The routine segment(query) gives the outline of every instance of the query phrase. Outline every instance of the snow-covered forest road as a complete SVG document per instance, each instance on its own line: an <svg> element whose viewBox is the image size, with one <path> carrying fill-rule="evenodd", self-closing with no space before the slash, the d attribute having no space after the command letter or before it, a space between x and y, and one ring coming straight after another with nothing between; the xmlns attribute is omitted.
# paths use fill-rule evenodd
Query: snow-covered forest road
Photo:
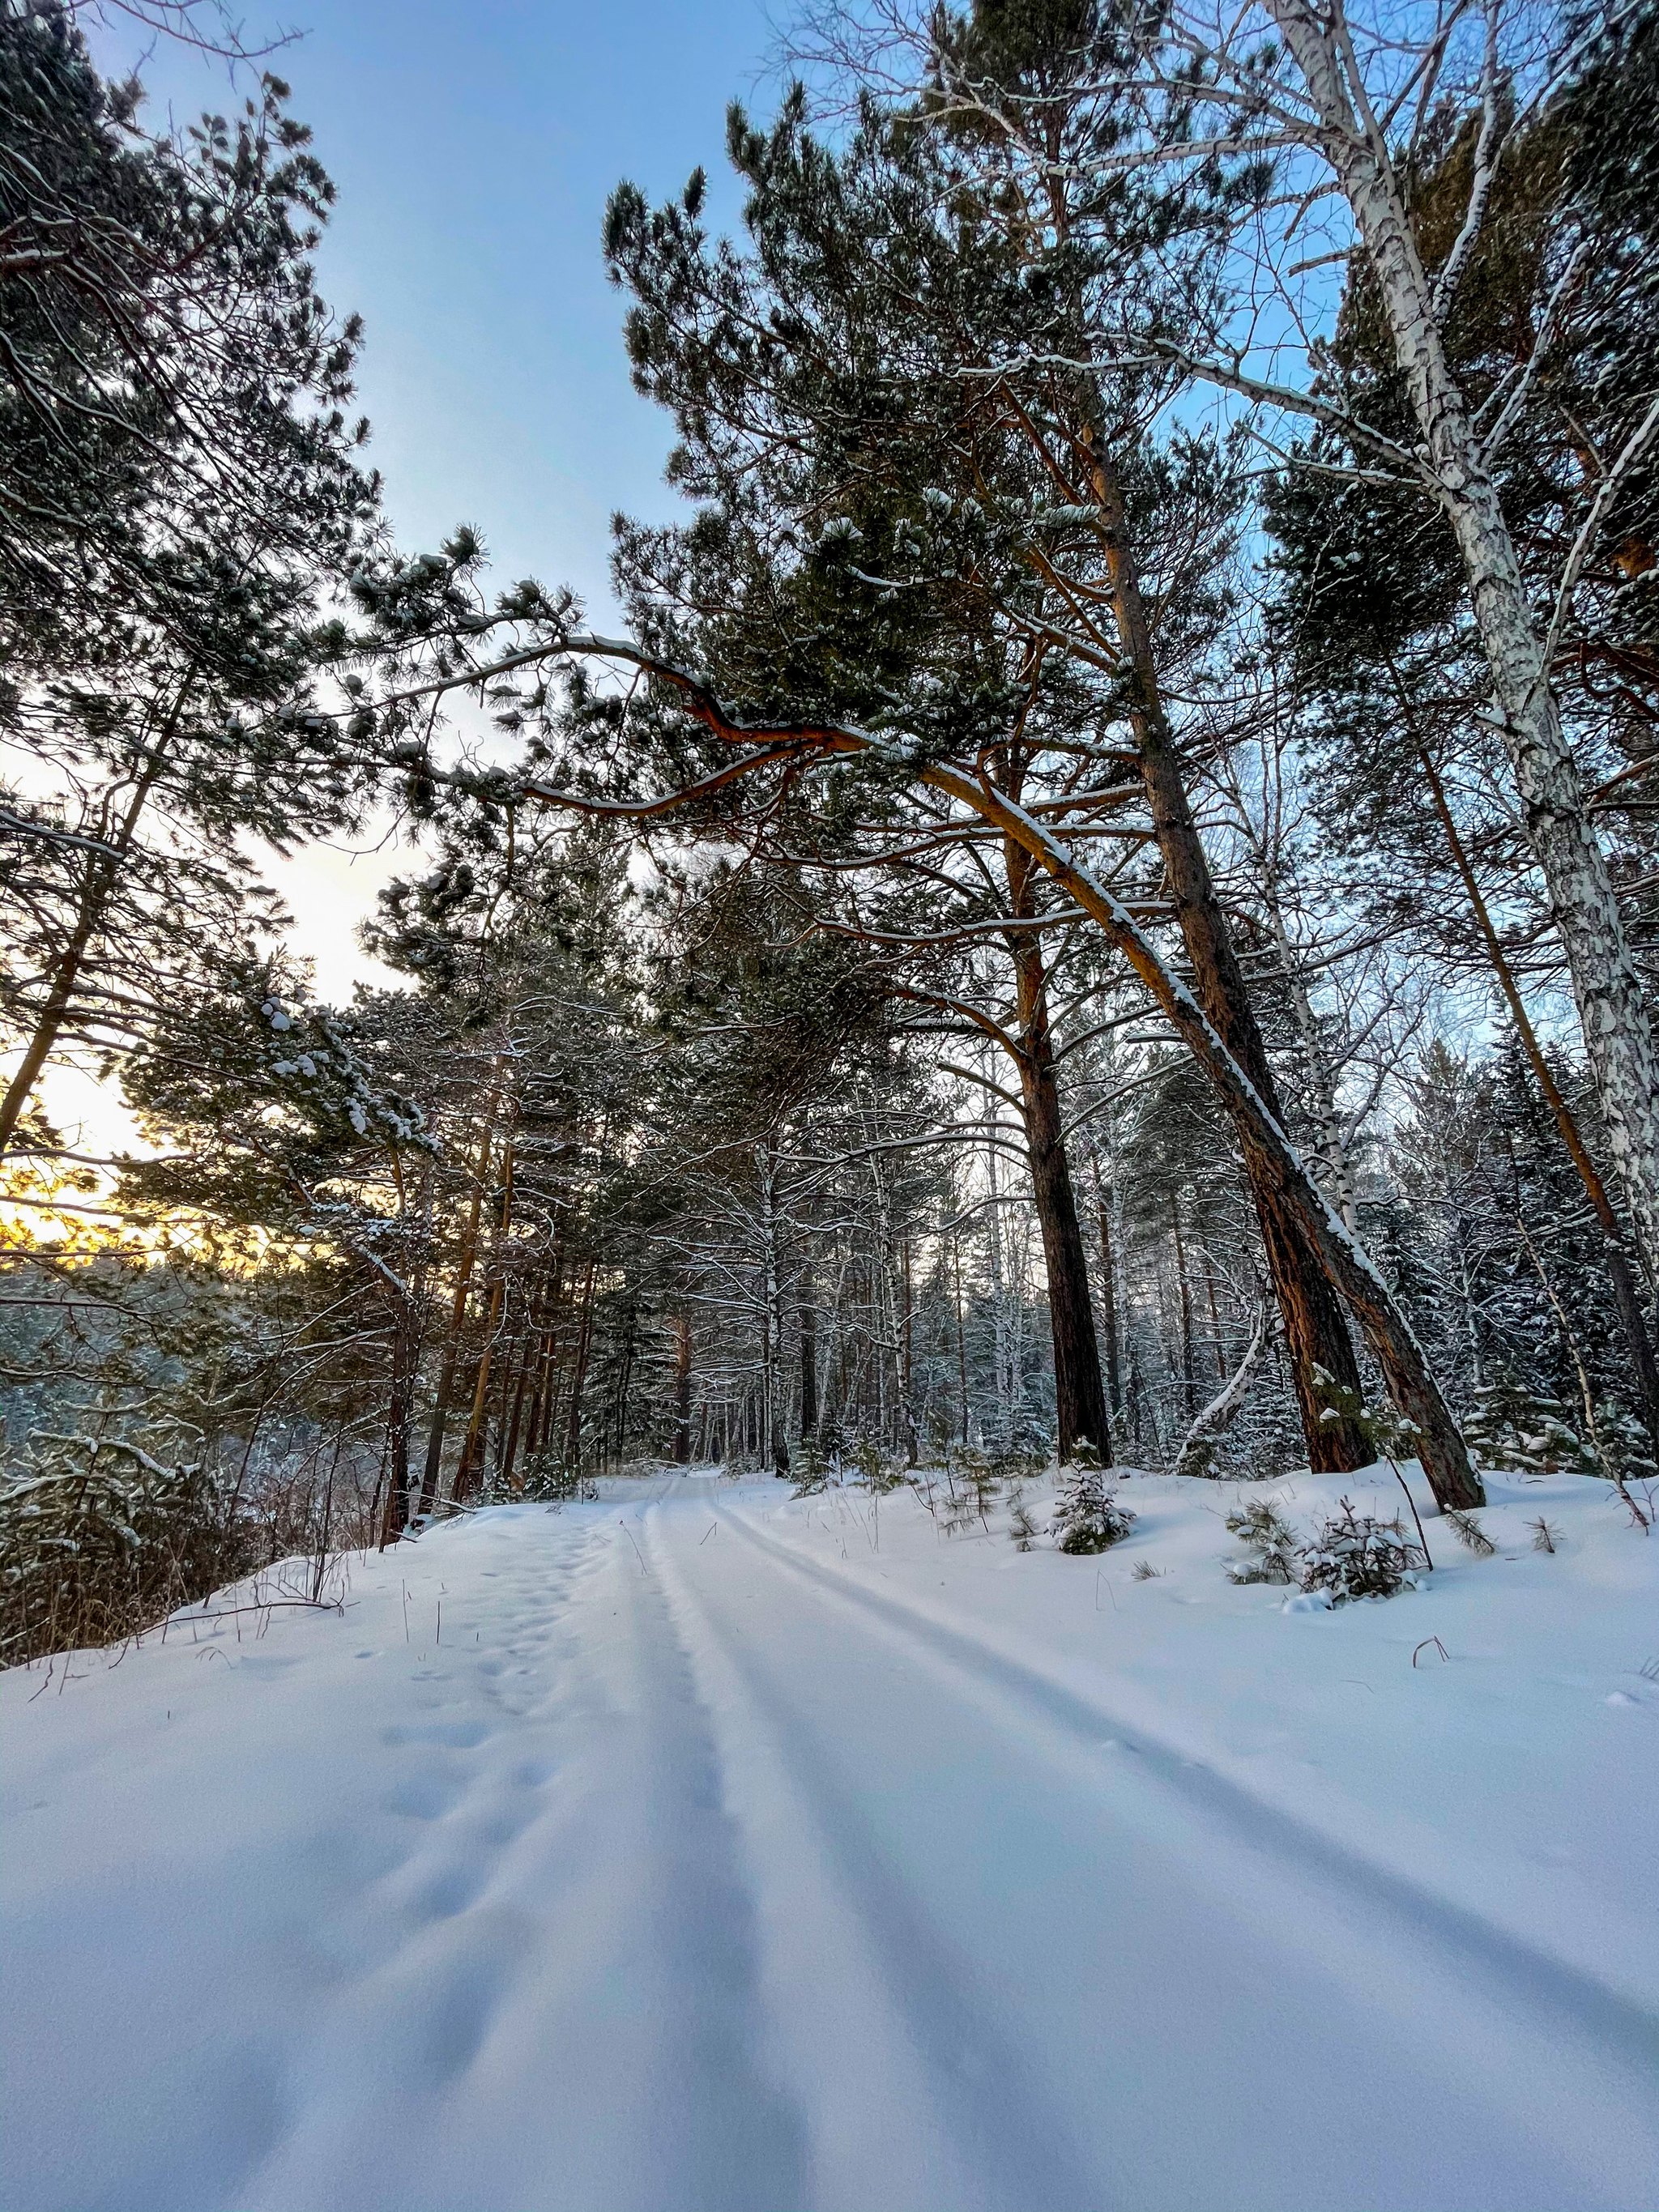
<svg viewBox="0 0 1659 2212"><path fill-rule="evenodd" d="M1528 1930L1523 1891L1491 1915L1403 1867L1395 1837L1370 1852L1158 1725L1143 1684L1068 1662L1058 1614L1074 1600L1105 1610L1096 1564L980 1547L979 1583L1037 1592L1036 1628L1018 1646L1007 1606L962 1604L963 1547L942 1544L914 1498L808 1501L690 1477L589 1506L494 1510L355 1565L345 1611L226 1617L60 1680L6 1677L7 2212L989 2212L1267 2207L1638 2212L1659 2201L1656 2038L1613 1905L1573 1944ZM1288 1620L1257 1590L1228 1595L1280 1638L1323 1638L1314 1679L1364 1674L1353 1636L1445 1632L1432 1598ZM1598 1698L1599 1719L1651 1766L1656 1712ZM1107 1620L1173 1595L1117 1574ZM1410 1734L1455 1768L1460 1753L1425 1705ZM1413 1697L1447 1699L1446 1680L1395 1669Z"/></svg>

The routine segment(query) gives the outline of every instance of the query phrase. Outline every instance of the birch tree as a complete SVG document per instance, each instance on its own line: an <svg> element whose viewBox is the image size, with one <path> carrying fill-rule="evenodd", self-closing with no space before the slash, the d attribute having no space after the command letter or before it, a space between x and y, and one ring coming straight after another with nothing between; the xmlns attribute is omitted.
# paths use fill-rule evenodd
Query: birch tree
<svg viewBox="0 0 1659 2212"><path fill-rule="evenodd" d="M1529 582L1499 488L1498 462L1546 357L1555 315L1589 249L1566 204L1528 352L1477 404L1453 369L1449 338L1508 150L1531 117L1575 81L1603 41L1618 66L1641 11L1597 12L1585 30L1508 0L1471 9L1454 1L1390 12L1287 0L1221 14L1182 0L1153 26L1124 25L1137 52L1118 82L1134 82L1145 97L1143 137L1115 160L1185 167L1233 157L1259 159L1273 179L1235 236L1251 276L1252 312L1233 322L1229 349L1194 351L1149 328L1121 338L1279 418L1318 427L1346 452L1330 464L1426 499L1454 540L1491 690L1482 710L1506 753L1525 831L1563 947L1615 1169L1650 1273L1659 1250L1659 1066L1641 973L1562 718L1558 663L1573 641L1586 564L1659 434L1659 392L1638 384L1587 460L1573 532L1542 601ZM1398 431L1358 393L1334 389L1322 371L1334 264L1361 266L1375 289L1409 412ZM1472 133L1462 207L1432 252L1413 202L1413 165L1424 133L1448 105Z"/></svg>

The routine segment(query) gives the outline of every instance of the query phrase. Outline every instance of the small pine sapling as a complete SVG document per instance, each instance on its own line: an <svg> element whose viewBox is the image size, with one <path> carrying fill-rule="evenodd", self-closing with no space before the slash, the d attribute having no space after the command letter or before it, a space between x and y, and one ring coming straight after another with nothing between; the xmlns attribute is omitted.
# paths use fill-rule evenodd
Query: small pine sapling
<svg viewBox="0 0 1659 2212"><path fill-rule="evenodd" d="M1519 1383L1505 1381L1483 1387L1475 1392L1473 1409L1463 1423L1465 1437L1482 1465L1531 1478L1566 1472L1597 1474L1594 1454L1570 1426L1563 1402Z"/></svg>
<svg viewBox="0 0 1659 2212"><path fill-rule="evenodd" d="M884 1462L878 1444L872 1437L861 1437L853 1455L863 1486L874 1495L885 1494L899 1486L903 1478L899 1472Z"/></svg>
<svg viewBox="0 0 1659 2212"><path fill-rule="evenodd" d="M1553 1555L1557 1551L1562 1531L1550 1524L1542 1515L1527 1524L1533 1532L1533 1548L1536 1551Z"/></svg>
<svg viewBox="0 0 1659 2212"><path fill-rule="evenodd" d="M1327 1370L1316 1364L1312 1370L1315 1382L1328 1403L1321 1422L1352 1421L1390 1468L1413 1514L1424 1566L1432 1571L1433 1564L1418 1509L1398 1460L1415 1455L1421 1438L1418 1425L1393 1405L1367 1406L1361 1393L1341 1384ZM1476 1502L1485 1503L1484 1489Z"/></svg>
<svg viewBox="0 0 1659 2212"><path fill-rule="evenodd" d="M1161 1571L1152 1565L1150 1560L1141 1559L1136 1563L1131 1571L1131 1580L1140 1581L1161 1578Z"/></svg>
<svg viewBox="0 0 1659 2212"><path fill-rule="evenodd" d="M1299 1579L1304 1591L1327 1591L1334 1605L1361 1598L1393 1596L1405 1587L1419 1587L1415 1571L1427 1564L1424 1550L1408 1540L1399 1516L1386 1522L1355 1512L1350 1499L1340 1499L1338 1513L1327 1518L1301 1556Z"/></svg>
<svg viewBox="0 0 1659 2212"><path fill-rule="evenodd" d="M1297 1580L1298 1543L1293 1530L1272 1500L1252 1500L1227 1514L1225 1523L1229 1532L1239 1539L1253 1554L1249 1559L1231 1563L1228 1571L1231 1580L1240 1584L1266 1583L1289 1584Z"/></svg>
<svg viewBox="0 0 1659 2212"><path fill-rule="evenodd" d="M1448 1508L1443 1516L1462 1544L1477 1558L1492 1557L1496 1549L1495 1544L1486 1534L1472 1512Z"/></svg>
<svg viewBox="0 0 1659 2212"><path fill-rule="evenodd" d="M1059 1551L1072 1554L1094 1554L1103 1551L1127 1536L1136 1515L1120 1505L1109 1486L1097 1453L1081 1446L1073 1464L1063 1471L1056 1487L1055 1510L1051 1528Z"/></svg>
<svg viewBox="0 0 1659 2212"><path fill-rule="evenodd" d="M794 1477L792 1497L799 1498L823 1492L828 1484L830 1462L815 1437L803 1437L793 1455L793 1471Z"/></svg>
<svg viewBox="0 0 1659 2212"><path fill-rule="evenodd" d="M961 1480L961 1488L954 1495L945 1524L948 1533L959 1533L976 1520L988 1531L988 1512L1001 1492L1002 1478L985 1451L964 1446L959 1455L956 1471Z"/></svg>
<svg viewBox="0 0 1659 2212"><path fill-rule="evenodd" d="M536 1453L526 1462L521 1482L510 1489L501 1486L498 1478L492 1479L477 1495L476 1502L481 1504L508 1503L537 1503L556 1505L572 1501L595 1502L599 1495L596 1483L569 1467L557 1452L550 1450Z"/></svg>
<svg viewBox="0 0 1659 2212"><path fill-rule="evenodd" d="M1010 1500L1009 1528L1011 1537L1017 1549L1025 1553L1031 1550L1039 1530L1021 1489L1016 1487Z"/></svg>

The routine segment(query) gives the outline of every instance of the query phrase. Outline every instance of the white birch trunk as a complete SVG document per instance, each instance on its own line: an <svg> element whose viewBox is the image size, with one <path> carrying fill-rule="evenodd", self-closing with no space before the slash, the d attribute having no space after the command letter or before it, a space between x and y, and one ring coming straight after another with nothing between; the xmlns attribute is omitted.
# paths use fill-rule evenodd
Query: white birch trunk
<svg viewBox="0 0 1659 2212"><path fill-rule="evenodd" d="M1444 350L1431 284L1419 257L1382 134L1357 85L1350 86L1337 39L1348 45L1340 11L1322 18L1306 0L1267 0L1271 13L1303 77L1319 119L1318 143L1346 196L1381 294L1419 428L1422 452L1462 552L1526 830L1565 952L1613 1160L1650 1276L1659 1271L1659 1057L1607 861L1583 805L1576 766L1564 735L1543 641L1532 615L1514 543Z"/></svg>
<svg viewBox="0 0 1659 2212"><path fill-rule="evenodd" d="M1215 1449L1247 1398L1249 1384L1268 1341L1270 1315L1267 1304L1260 1306L1253 1332L1237 1370L1195 1417L1183 1442L1173 1471L1176 1476L1199 1476L1209 1474Z"/></svg>

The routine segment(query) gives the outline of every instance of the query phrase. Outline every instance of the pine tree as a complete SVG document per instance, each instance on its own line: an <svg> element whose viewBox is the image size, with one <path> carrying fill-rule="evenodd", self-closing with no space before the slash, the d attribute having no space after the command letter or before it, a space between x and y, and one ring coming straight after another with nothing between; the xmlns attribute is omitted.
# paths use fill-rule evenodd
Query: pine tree
<svg viewBox="0 0 1659 2212"><path fill-rule="evenodd" d="M0 795L0 860L5 890L3 1016L21 1058L0 1103L0 1150L13 1139L47 1060L62 1050L120 1057L152 1031L160 1009L192 983L191 964L231 956L276 912L230 854L246 835L282 846L352 820L372 787L376 758L368 732L319 712L319 621L374 539L378 485L357 460L365 426L345 421L358 327L337 324L314 290L310 256L332 191L273 77L232 121L213 117L179 137L138 128L138 88L102 83L68 9L8 2L0 10L0 105L9 121L0 159L0 317L8 335L0 374L0 729L23 758L26 785Z"/></svg>

